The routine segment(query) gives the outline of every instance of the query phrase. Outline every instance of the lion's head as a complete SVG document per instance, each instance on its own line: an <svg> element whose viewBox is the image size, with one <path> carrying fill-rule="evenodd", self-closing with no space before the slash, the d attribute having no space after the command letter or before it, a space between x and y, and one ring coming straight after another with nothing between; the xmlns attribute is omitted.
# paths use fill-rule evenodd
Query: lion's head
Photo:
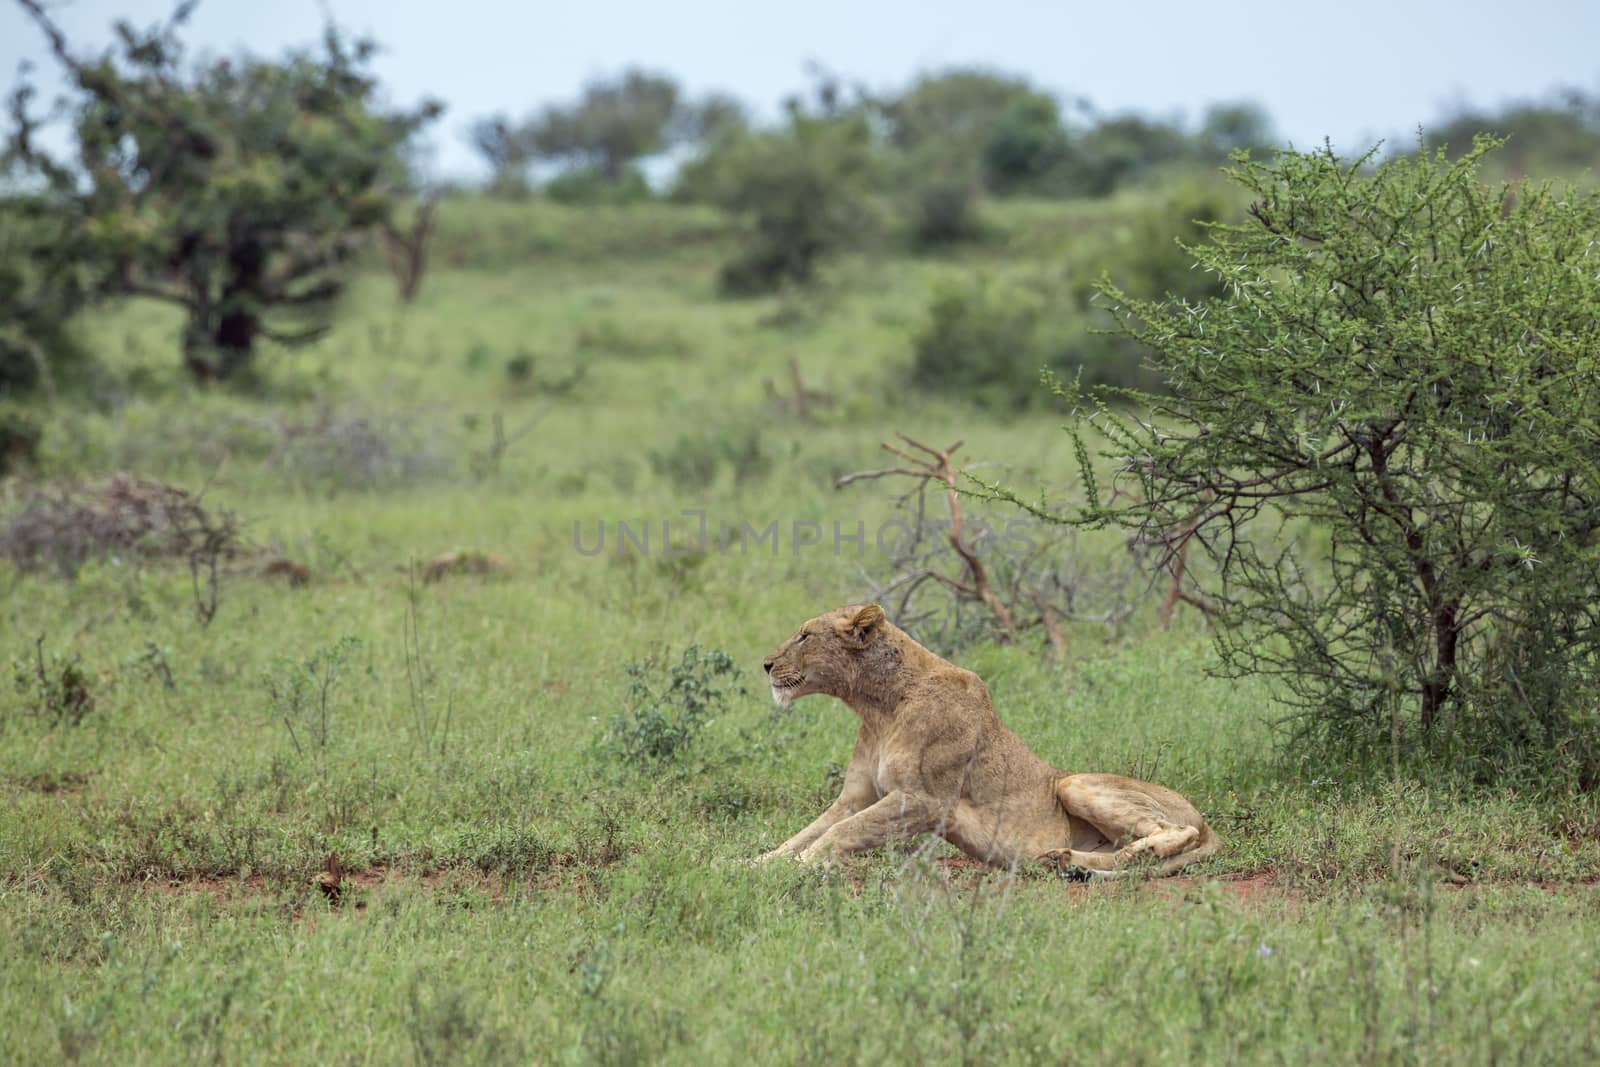
<svg viewBox="0 0 1600 1067"><path fill-rule="evenodd" d="M886 614L879 605L842 607L809 620L791 637L766 658L763 665L769 678L774 698L781 706L803 696L820 693L847 699L855 690L867 655L887 626Z"/></svg>

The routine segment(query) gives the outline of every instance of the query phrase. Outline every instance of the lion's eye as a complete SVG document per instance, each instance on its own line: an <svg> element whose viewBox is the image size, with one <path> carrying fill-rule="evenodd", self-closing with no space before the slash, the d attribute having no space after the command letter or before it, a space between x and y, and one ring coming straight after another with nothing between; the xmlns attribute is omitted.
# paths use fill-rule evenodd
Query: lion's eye
<svg viewBox="0 0 1600 1067"><path fill-rule="evenodd" d="M797 637L796 641L799 643L804 642L807 638L809 636L807 632L801 632Z"/></svg>

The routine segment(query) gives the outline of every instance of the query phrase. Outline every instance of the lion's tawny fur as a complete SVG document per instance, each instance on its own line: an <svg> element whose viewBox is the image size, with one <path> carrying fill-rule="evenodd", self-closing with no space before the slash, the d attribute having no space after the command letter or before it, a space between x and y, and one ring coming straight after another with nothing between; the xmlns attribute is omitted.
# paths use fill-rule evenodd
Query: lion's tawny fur
<svg viewBox="0 0 1600 1067"><path fill-rule="evenodd" d="M893 838L936 833L979 861L1003 867L1038 861L1109 876L1137 869L1164 875L1216 851L1218 840L1189 801L1165 787L1115 775L1063 772L1035 755L997 716L985 686L978 676L935 655L888 621L879 605L844 607L809 620L764 662L775 697L782 704L813 693L838 697L858 715L861 726L839 798L811 824L763 858L792 854L809 863L878 846Z"/></svg>

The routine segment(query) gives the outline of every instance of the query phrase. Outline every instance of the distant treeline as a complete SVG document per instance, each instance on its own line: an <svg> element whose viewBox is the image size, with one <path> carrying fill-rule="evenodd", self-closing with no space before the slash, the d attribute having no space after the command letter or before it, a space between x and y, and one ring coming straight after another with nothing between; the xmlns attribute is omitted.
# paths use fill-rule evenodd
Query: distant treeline
<svg viewBox="0 0 1600 1067"><path fill-rule="evenodd" d="M490 169L490 190L520 195L538 189L557 200L595 202L656 196L639 164L666 156L677 163L663 192L677 199L715 201L721 164L750 138L783 130L796 115L862 123L884 185L900 189L907 174L964 182L985 194L1060 197L1101 197L1150 175L1185 166L1216 166L1238 149L1267 154L1281 143L1269 111L1254 101L1213 104L1194 123L1130 113L1100 114L1085 97L1064 102L1021 76L977 66L925 73L899 92L875 92L818 72L809 91L786 99L783 120L759 126L741 100L720 92L693 99L667 74L635 68L586 83L571 101L548 105L518 119L496 114L473 122L469 139ZM1524 173L1561 174L1600 166L1600 97L1561 88L1540 101L1512 103L1497 109L1459 109L1423 127L1423 147L1464 154L1476 133L1492 133L1510 141L1495 159L1509 177ZM1394 152L1411 151L1415 142L1395 143Z"/></svg>
<svg viewBox="0 0 1600 1067"><path fill-rule="evenodd" d="M41 0L15 0L39 29L69 85L63 108L43 108L26 69L8 100L0 144L0 396L66 387L84 361L68 327L80 311L114 299L154 299L179 309L184 320L175 346L186 372L197 381L247 378L260 344L305 344L326 334L351 267L380 234L403 301L414 299L424 282L435 201L447 190L429 185L417 173L418 141L444 108L432 100L407 110L390 107L371 63L376 45L327 27L320 42L275 56L193 57L182 37L192 3L152 28L118 22L113 46L94 54L73 46ZM494 116L472 122L470 139L491 169L488 192L591 204L661 198L714 205L725 211L735 248L719 275L723 292L735 297L808 285L828 256L886 234L919 247L982 239L987 231L978 204L993 196L1100 197L1159 175L1215 169L1235 152L1269 155L1279 141L1266 110L1250 102L1214 105L1194 124L1130 114L1102 115L1081 99L1068 105L1021 76L973 67L931 72L897 92L873 92L820 72L775 121L756 123L743 103L724 93L692 97L668 75L635 68L582 85L574 98L519 118ZM1507 135L1511 143L1497 157L1506 176L1555 176L1600 162L1600 100L1571 90L1542 103L1447 118L1428 139L1463 151L1477 131ZM1139 263L1080 263L1080 275L1105 264L1148 280L1147 292L1186 292L1187 261L1171 250L1171 237L1218 215L1203 189L1148 213L1140 243L1162 249ZM1010 347L1018 330L1043 337L1034 303L990 294L943 306L948 336L965 351L979 335ZM665 188L646 181L645 164L655 158L673 162ZM68 127L67 149L42 131L53 122ZM930 354L931 366L960 354L947 347Z"/></svg>

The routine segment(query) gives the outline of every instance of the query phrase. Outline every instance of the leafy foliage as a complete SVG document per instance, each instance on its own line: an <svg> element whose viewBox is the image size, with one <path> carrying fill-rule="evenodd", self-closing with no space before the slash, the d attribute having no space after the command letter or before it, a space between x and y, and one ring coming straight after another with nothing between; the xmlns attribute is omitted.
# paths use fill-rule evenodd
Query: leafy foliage
<svg viewBox="0 0 1600 1067"><path fill-rule="evenodd" d="M931 247L973 241L982 236L984 230L978 211L979 183L974 175L957 167L926 170L914 166L917 176L910 182L908 194L911 238L916 246Z"/></svg>
<svg viewBox="0 0 1600 1067"><path fill-rule="evenodd" d="M635 169L629 169L617 178L608 177L603 171L593 167L568 171L553 178L543 186L544 196L558 203L573 205L629 204L649 199L653 194L644 176Z"/></svg>
<svg viewBox="0 0 1600 1067"><path fill-rule="evenodd" d="M1465 108L1446 116L1427 131L1425 145L1430 150L1444 148L1455 158L1470 152L1477 134L1486 133L1505 139L1506 145L1485 163L1513 179L1529 173L1576 172L1600 168L1600 97L1575 89L1559 90L1551 100L1518 102L1494 111Z"/></svg>
<svg viewBox="0 0 1600 1067"><path fill-rule="evenodd" d="M304 754L308 748L319 757L334 739L334 695L342 675L364 646L361 639L352 635L347 635L299 660L281 656L272 669L262 673L262 686L266 692L272 716L282 722L297 753Z"/></svg>
<svg viewBox="0 0 1600 1067"><path fill-rule="evenodd" d="M1477 181L1478 163L1494 142L1482 141L1466 158L1393 159L1366 173L1369 158L1346 162L1327 152L1282 155L1272 166L1243 161L1230 173L1255 199L1248 225L1211 227L1211 241L1189 250L1226 288L1208 300L1138 300L1105 285L1131 335L1155 351L1173 396L1144 395L1148 419L1086 405L1074 430L1084 478L1096 484L1082 434L1085 422L1105 435L1120 466L1119 497L1078 512L1074 522L1125 525L1174 546L1187 527L1221 564L1210 593L1224 609L1220 645L1229 669L1276 676L1301 710L1300 734L1344 754L1393 741L1452 751L1485 778L1499 778L1509 762L1568 772L1584 788L1600 784L1600 726L1592 688L1600 676L1600 431L1595 350L1600 337L1600 199L1544 186L1488 188ZM1274 518L1299 537L1267 537Z"/></svg>
<svg viewBox="0 0 1600 1067"><path fill-rule="evenodd" d="M1077 195L1104 196L1145 177L1156 167L1193 159L1193 143L1181 127L1136 115L1125 115L1102 120L1073 141L1066 182L1068 191Z"/></svg>
<svg viewBox="0 0 1600 1067"><path fill-rule="evenodd" d="M43 426L38 418L26 410L0 404L0 478L17 472L28 466L36 459L44 432Z"/></svg>
<svg viewBox="0 0 1600 1067"><path fill-rule="evenodd" d="M94 296L95 282L90 268L78 255L79 238L64 219L53 214L46 198L27 194L0 198L0 395L28 392L40 385L51 389L60 377L83 362L82 354L67 333L68 321Z"/></svg>
<svg viewBox="0 0 1600 1067"><path fill-rule="evenodd" d="M590 80L573 103L549 106L519 123L500 115L478 120L470 131L470 139L494 171L496 186L509 190L523 184L527 167L536 160L556 164L569 172L586 173L603 185L629 182L636 161L683 144L704 142L745 125L743 108L730 97L714 93L697 102L686 99L678 83L671 76L632 67L615 77Z"/></svg>
<svg viewBox="0 0 1600 1067"><path fill-rule="evenodd" d="M1207 183L1189 182L1175 187L1129 217L1126 223L1074 250L1073 303L1080 313L1064 375L1080 374L1083 384L1129 386L1151 391L1164 388L1162 374L1150 366L1151 351L1129 332L1117 329L1117 321L1096 288L1097 280L1109 277L1119 290L1139 299L1197 301L1220 291L1216 276L1199 268L1189 249L1204 238L1208 225L1241 214L1225 194Z"/></svg>
<svg viewBox="0 0 1600 1067"><path fill-rule="evenodd" d="M1003 192L1016 189L1047 173L1066 151L1066 137L1055 98L1032 87L1026 80L982 69L956 68L924 76L883 106L892 145L922 166L935 161L934 169L969 174L987 189Z"/></svg>
<svg viewBox="0 0 1600 1067"><path fill-rule="evenodd" d="M811 114L795 103L785 129L748 135L729 142L714 162L707 178L714 200L738 218L743 234L740 252L722 268L722 289L735 296L767 292L789 285L805 285L814 281L819 260L857 241L873 222L868 200L874 156L871 126L864 111Z"/></svg>
<svg viewBox="0 0 1600 1067"><path fill-rule="evenodd" d="M343 282L337 268L355 252L360 235L388 218L392 194L407 181L399 153L416 131L441 112L433 101L408 112L379 111L376 82L368 70L375 48L369 41L347 42L330 27L319 52L301 51L274 62L244 57L189 66L177 32L189 9L182 6L172 22L144 32L119 22L118 49L91 60L77 58L38 3L22 0L48 37L72 84L76 164L61 163L37 143L26 85L14 97L11 157L48 187L52 211L74 233L74 253L98 272L111 292L173 302L187 313L182 343L186 367L196 379L231 378L247 367L262 338L292 345L321 337Z"/></svg>
<svg viewBox="0 0 1600 1067"><path fill-rule="evenodd" d="M38 640L32 657L13 661L13 683L29 711L54 726L77 726L95 708L95 701L89 676L83 669L80 656L65 657L55 652L45 655L42 635Z"/></svg>
<svg viewBox="0 0 1600 1067"><path fill-rule="evenodd" d="M672 78L633 68L614 80L596 80L587 85L575 105L549 107L528 123L523 133L532 156L597 169L611 181L620 180L633 160L663 150L669 144L669 129L680 107L680 89Z"/></svg>
<svg viewBox="0 0 1600 1067"><path fill-rule="evenodd" d="M1270 117L1262 107L1252 101L1214 104L1205 112L1195 136L1201 153L1221 162L1226 161L1235 152L1242 151L1265 156L1274 151L1279 139Z"/></svg>
<svg viewBox="0 0 1600 1067"><path fill-rule="evenodd" d="M1110 329L1117 324L1107 309L1095 305L1095 279L1108 275L1127 292L1142 298L1196 299L1217 290L1215 277L1196 269L1186 246L1203 235L1205 225L1228 214L1228 200L1203 184L1185 185L1129 216L1125 224L1072 248L1068 265L1071 283L1063 286L1055 272L945 283L932 296L926 321L913 340L912 381L921 388L952 393L991 408L1022 409L1045 402L1047 394L1039 388L1041 369L1078 379L1084 384L1157 390L1163 387L1161 374L1149 366L1149 349L1130 334Z"/></svg>
<svg viewBox="0 0 1600 1067"><path fill-rule="evenodd" d="M981 278L972 283L945 283L933 295L927 319L913 341L912 383L920 388L958 394L980 406L1004 409L1020 409L1044 401L1039 385L1041 368L1059 365L1059 339L1050 327L1052 302L1047 292L1016 280Z"/></svg>
<svg viewBox="0 0 1600 1067"><path fill-rule="evenodd" d="M984 147L983 156L985 170L997 192L1020 191L1038 183L1059 165L1068 152L1068 142L1054 98L1041 94L1030 94L1014 99L999 116L994 132Z"/></svg>
<svg viewBox="0 0 1600 1067"><path fill-rule="evenodd" d="M663 766L681 761L705 727L724 709L730 692L741 691L731 676L737 676L738 666L726 652L691 645L685 649L679 663L667 669L665 680L659 678L660 665L639 661L628 666L629 685L626 709L612 716L602 744L610 756L622 764Z"/></svg>

